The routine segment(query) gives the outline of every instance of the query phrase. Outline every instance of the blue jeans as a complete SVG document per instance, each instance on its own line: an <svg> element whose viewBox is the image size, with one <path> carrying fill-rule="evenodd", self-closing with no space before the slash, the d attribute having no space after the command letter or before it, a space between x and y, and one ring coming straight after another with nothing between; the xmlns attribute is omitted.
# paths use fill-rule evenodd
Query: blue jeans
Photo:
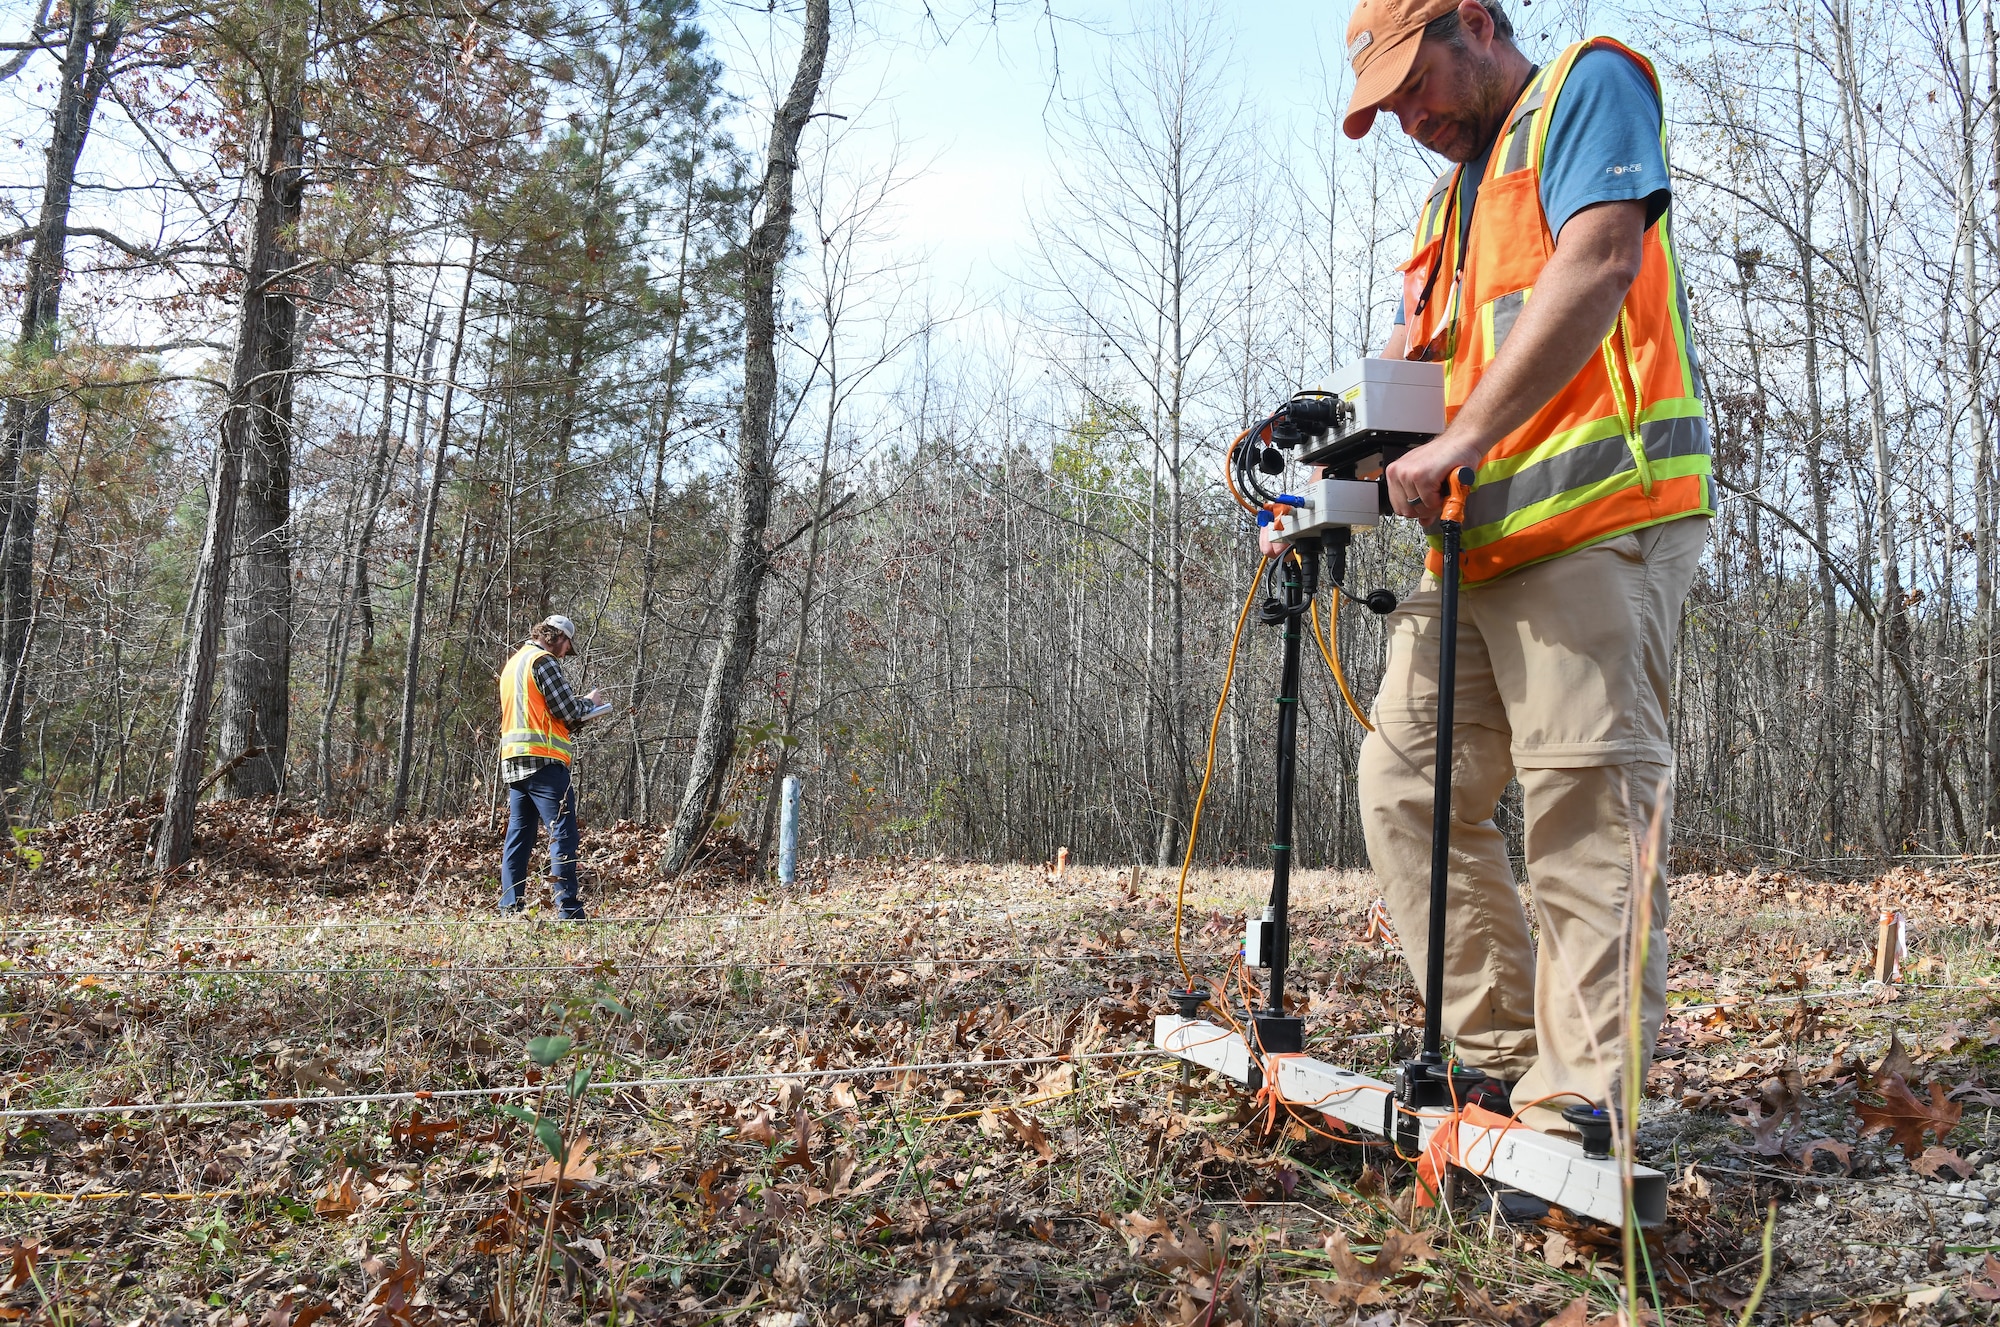
<svg viewBox="0 0 2000 1327"><path fill-rule="evenodd" d="M545 823L549 826L549 849L557 904L563 916L582 916L577 869L579 832L569 768L563 764L546 765L525 780L509 784L509 816L501 864L501 909L511 910L526 906L526 883L540 827Z"/></svg>

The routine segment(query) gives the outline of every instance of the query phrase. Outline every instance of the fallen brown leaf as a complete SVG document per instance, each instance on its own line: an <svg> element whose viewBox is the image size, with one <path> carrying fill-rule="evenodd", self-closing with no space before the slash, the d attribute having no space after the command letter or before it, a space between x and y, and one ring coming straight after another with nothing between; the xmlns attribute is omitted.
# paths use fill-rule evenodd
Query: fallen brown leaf
<svg viewBox="0 0 2000 1327"><path fill-rule="evenodd" d="M1453 1306L1456 1314L1483 1327L1537 1327L1541 1320L1541 1314L1523 1303L1514 1301L1496 1304L1488 1291L1461 1275L1457 1280Z"/></svg>
<svg viewBox="0 0 2000 1327"><path fill-rule="evenodd" d="M356 1187L357 1173L351 1169L343 1169L339 1174L330 1179L326 1189L315 1203L314 1210L322 1218L331 1220L347 1218L359 1210L361 1204Z"/></svg>
<svg viewBox="0 0 2000 1327"><path fill-rule="evenodd" d="M416 1301L421 1290L425 1263L408 1249L406 1229L399 1241L397 1262L392 1266L377 1258L366 1259L362 1264L364 1272L377 1280L364 1303L356 1327L414 1327L418 1320Z"/></svg>
<svg viewBox="0 0 2000 1327"><path fill-rule="evenodd" d="M812 1118L808 1111L800 1109L795 1112L793 1136L794 1144L775 1164L775 1170L780 1173L795 1167L810 1169L812 1162L810 1144L811 1140Z"/></svg>
<svg viewBox="0 0 2000 1327"><path fill-rule="evenodd" d="M421 1106L413 1109L407 1124L391 1124L391 1134L397 1145L407 1150L421 1154L428 1154L436 1150L445 1136L462 1130L462 1122L457 1120L426 1121Z"/></svg>
<svg viewBox="0 0 2000 1327"><path fill-rule="evenodd" d="M737 1137L767 1147L777 1142L778 1134L772 1123L769 1108L760 1106L749 1117L738 1125Z"/></svg>
<svg viewBox="0 0 2000 1327"><path fill-rule="evenodd" d="M932 1265L924 1276L906 1279L890 1295L890 1307L894 1313L914 1318L930 1310L954 1308L970 1294L971 1286L955 1284L957 1271L961 1261L952 1242L946 1241L933 1257Z"/></svg>
<svg viewBox="0 0 2000 1327"><path fill-rule="evenodd" d="M1902 1148L1907 1159L1914 1161L1924 1150L1924 1135L1932 1134L1941 1146L1964 1112L1962 1103L1948 1101L1941 1083L1928 1084L1931 1101L1926 1103L1914 1095L1903 1078L1895 1075L1877 1078L1875 1086L1883 1099L1880 1106L1857 1100L1855 1108L1863 1123L1862 1137L1885 1131Z"/></svg>
<svg viewBox="0 0 2000 1327"><path fill-rule="evenodd" d="M1951 1149L1932 1145L1911 1163L1912 1168L1927 1178L1938 1179L1942 1171L1949 1171L1962 1179L1969 1179L1977 1169L1967 1160Z"/></svg>
<svg viewBox="0 0 2000 1327"><path fill-rule="evenodd" d="M1981 1267L1968 1281L1965 1288L1968 1297L1983 1302L2000 1302L2000 1260L1988 1252Z"/></svg>
<svg viewBox="0 0 2000 1327"><path fill-rule="evenodd" d="M1783 1156L1786 1137L1779 1133L1787 1118L1779 1113L1766 1113L1754 1102L1745 1100L1742 1111L1732 1112L1731 1118L1751 1132L1755 1151L1762 1156L1774 1157Z"/></svg>
<svg viewBox="0 0 2000 1327"><path fill-rule="evenodd" d="M1381 1302L1387 1298L1382 1284L1401 1275L1410 1264L1431 1258L1434 1253L1423 1236L1393 1229L1384 1238L1374 1259L1365 1261L1354 1254L1344 1232L1336 1232L1323 1240L1323 1249L1337 1276L1335 1281L1314 1281L1313 1286L1316 1293L1336 1307L1350 1309Z"/></svg>
<svg viewBox="0 0 2000 1327"><path fill-rule="evenodd" d="M1843 1174L1852 1174L1852 1146L1843 1142L1828 1138L1820 1138L1807 1143L1801 1151L1799 1162L1801 1170L1810 1173L1813 1169L1815 1154L1823 1150L1833 1157L1842 1169Z"/></svg>
<svg viewBox="0 0 2000 1327"><path fill-rule="evenodd" d="M9 1274L6 1280L0 1283L0 1293L10 1293L27 1289L33 1284L35 1268L38 1262L41 1250L40 1244L33 1240L15 1242L0 1251L0 1256L5 1256L9 1262Z"/></svg>
<svg viewBox="0 0 2000 1327"><path fill-rule="evenodd" d="M1162 1239L1160 1247L1146 1259L1169 1273L1175 1281L1183 1324L1203 1319L1225 1322L1247 1315L1234 1280L1228 1280L1228 1237L1220 1222L1211 1222L1205 1236L1192 1226Z"/></svg>
<svg viewBox="0 0 2000 1327"><path fill-rule="evenodd" d="M340 1061L328 1045L322 1044L314 1052L285 1047L276 1054L273 1068L276 1078L293 1089L292 1095L311 1095L315 1088L331 1094L347 1092L351 1086L339 1075Z"/></svg>
<svg viewBox="0 0 2000 1327"><path fill-rule="evenodd" d="M1941 1031L1936 1041L1932 1043L1931 1049L1940 1054L1950 1054L1970 1042L1973 1038L1962 1022L1952 1021Z"/></svg>
<svg viewBox="0 0 2000 1327"><path fill-rule="evenodd" d="M1128 1253L1137 1256L1151 1238L1167 1234L1170 1229L1168 1222L1163 1219L1150 1217L1138 1212L1133 1212L1117 1219L1116 1228L1128 1245Z"/></svg>
<svg viewBox="0 0 2000 1327"><path fill-rule="evenodd" d="M267 1311L262 1320L261 1327L309 1327L331 1311L331 1305L318 1301L311 1301L295 1309L292 1295L287 1292L274 1307Z"/></svg>
<svg viewBox="0 0 2000 1327"><path fill-rule="evenodd" d="M1555 1316L1547 1320L1543 1327L1616 1327L1620 1320L1616 1314L1601 1315L1595 1318L1589 1317L1588 1300L1580 1297L1571 1303ZM1650 1321L1652 1316L1646 1313L1645 1318Z"/></svg>
<svg viewBox="0 0 2000 1327"><path fill-rule="evenodd" d="M1892 1028L1891 1040L1882 1060L1874 1067L1869 1077L1869 1086L1873 1087L1875 1080L1894 1077L1906 1080L1915 1074L1916 1065L1900 1042L1899 1031Z"/></svg>
<svg viewBox="0 0 2000 1327"><path fill-rule="evenodd" d="M996 1112L998 1118L1018 1141L1032 1150L1045 1161L1055 1160L1056 1150L1036 1121L1031 1117L1022 1115L1010 1108Z"/></svg>
<svg viewBox="0 0 2000 1327"><path fill-rule="evenodd" d="M584 1135L568 1146L564 1164L560 1166L552 1157L523 1177L522 1182L525 1187L538 1187L555 1184L559 1178L566 1185L585 1182L595 1179L598 1173L597 1160L591 1153L591 1139Z"/></svg>

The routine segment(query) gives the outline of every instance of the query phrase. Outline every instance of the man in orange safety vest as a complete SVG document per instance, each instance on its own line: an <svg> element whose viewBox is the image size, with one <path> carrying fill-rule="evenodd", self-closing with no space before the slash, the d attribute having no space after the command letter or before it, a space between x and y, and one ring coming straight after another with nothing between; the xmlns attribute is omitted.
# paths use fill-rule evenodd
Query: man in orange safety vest
<svg viewBox="0 0 2000 1327"><path fill-rule="evenodd" d="M586 917L579 895L577 863L579 833L570 770L572 732L592 718L603 702L598 690L579 698L573 693L558 663L574 651L575 625L566 617L556 614L535 627L530 639L507 662L499 675L501 777L509 789L509 817L501 863L501 913L513 915L526 910L526 880L541 824L548 825L555 900L562 920L580 920Z"/></svg>
<svg viewBox="0 0 2000 1327"><path fill-rule="evenodd" d="M1605 37L1574 44L1538 67L1517 48L1499 0L1359 0L1346 34L1356 85L1343 128L1356 139L1386 110L1416 142L1450 162L1423 202L1386 356L1441 362L1446 386L1446 430L1386 469L1394 510L1428 524L1440 516L1446 476L1469 465L1477 475L1465 512L1456 676L1449 925L1442 1021L1461 1061L1490 1075L1478 1097L1548 1131L1565 1131L1565 1104L1611 1105L1629 1051L1626 994L1641 951L1638 1065L1643 1074L1663 1015L1666 963L1664 858L1673 760L1666 707L1679 614L1699 563L1712 510L1709 440L1698 361L1669 220L1670 191L1659 80L1646 58ZM1385 672L1358 768L1365 836L1413 973L1425 974L1439 632L1438 547L1434 538L1424 586L1391 617ZM1538 957L1495 810L1511 778L1523 789L1526 865L1541 935Z"/></svg>

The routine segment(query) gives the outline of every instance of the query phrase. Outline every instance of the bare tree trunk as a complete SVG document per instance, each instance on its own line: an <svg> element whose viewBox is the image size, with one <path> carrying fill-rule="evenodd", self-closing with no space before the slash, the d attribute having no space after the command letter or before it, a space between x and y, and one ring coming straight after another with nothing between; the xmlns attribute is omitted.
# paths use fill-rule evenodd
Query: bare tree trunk
<svg viewBox="0 0 2000 1327"><path fill-rule="evenodd" d="M738 459L739 474L731 515L729 546L723 574L723 625L706 690L690 768L663 864L669 876L688 867L717 807L734 742L740 692L754 652L761 588L769 564L764 542L772 492L772 417L776 394L776 274L793 227L793 184L799 139L817 97L828 50L830 27L829 0L807 0L807 14L796 75L774 118L761 197L762 215L749 236L744 257L745 362Z"/></svg>
<svg viewBox="0 0 2000 1327"><path fill-rule="evenodd" d="M642 552L632 696L629 715L631 754L639 823L650 825L653 811L651 792L654 767L648 758L643 728L645 708L651 697L652 621L659 566L660 525L665 492L665 463L681 374L682 322L686 312L696 197L694 187L695 159L690 151L680 226L676 284L668 327L666 378L656 415L652 464L646 503L646 532Z"/></svg>
<svg viewBox="0 0 2000 1327"><path fill-rule="evenodd" d="M1979 517L1981 572L1986 579L1981 626L1981 657L1983 752L1983 781L1980 819L1985 833L1992 833L2000 823L2000 679L1996 679L1995 636L2000 629L1992 586L1996 574L1995 519L2000 515L2000 495L1993 490L1990 430L1987 432L1989 452L1981 458L1982 505ZM1996 31L1994 13L1990 4L1984 13L1987 89L1992 157L1989 168L1993 178L2000 178L2000 31ZM1969 403L1984 421L1989 404L1983 395ZM2000 244L2000 204L1996 204L1993 219L1995 244ZM1982 836L1980 851L1987 850L1989 842Z"/></svg>
<svg viewBox="0 0 2000 1327"><path fill-rule="evenodd" d="M1184 177L1176 170L1169 202L1169 325L1170 349L1167 471L1168 491L1166 540L1168 607L1170 634L1165 723L1166 747L1171 779L1171 813L1163 823L1161 865L1170 865L1179 855L1179 836L1190 828L1193 794L1185 721L1186 647L1185 577L1186 567L1185 497L1183 484L1184 422L1188 404L1187 277L1188 201L1183 192Z"/></svg>
<svg viewBox="0 0 2000 1327"><path fill-rule="evenodd" d="M387 818L392 824L400 819L407 799L423 638L423 625L437 514L446 473L451 415L478 256L476 239L467 262L441 413L439 442L431 473L419 531L410 624L403 681L395 779ZM426 442L421 430L417 439L420 458Z"/></svg>
<svg viewBox="0 0 2000 1327"><path fill-rule="evenodd" d="M822 435L822 449L815 488L806 564L801 587L797 632L786 677L780 719L781 726L759 830L757 861L767 861L783 786L795 740L796 706L803 685L802 664L809 632L831 482L831 453L836 425L840 383L834 339L830 329L826 354L829 402Z"/></svg>
<svg viewBox="0 0 2000 1327"><path fill-rule="evenodd" d="M241 565L232 571L225 635L218 757L228 770L221 780L225 797L275 795L283 790L289 732L292 613L290 462L293 370L297 354L298 305L290 295L271 300L263 368L245 441L233 540L233 559ZM294 255L280 253L279 265L290 265Z"/></svg>
<svg viewBox="0 0 2000 1327"><path fill-rule="evenodd" d="M1896 511L1891 486L1892 462L1886 418L1888 384L1882 363L1881 286L1877 269L1870 147L1867 136L1867 109L1862 103L1861 74L1855 63L1854 16L1850 0L1827 0L1832 21L1845 159L1842 175L1846 193L1853 272L1860 317L1869 402L1867 420L1873 460L1876 554L1881 564L1882 605L1876 621L1876 681L1883 698L1884 720L1894 725L1900 757L1893 812L1883 796L1879 846L1886 852L1907 851L1919 823L1925 758L1914 696L1904 684L1891 697L1888 672L1895 665L1899 682L1906 674L1910 627L1900 574Z"/></svg>
<svg viewBox="0 0 2000 1327"><path fill-rule="evenodd" d="M113 6L99 30L96 0L74 0L59 76L60 84L46 159L44 191L27 261L19 353L29 362L53 353L64 279L67 226L77 165L127 17L124 7ZM4 536L0 536L0 676L4 676L4 698L0 700L0 805L10 806L23 769L23 724L27 693L28 618L31 608L35 535L39 510L36 462L48 443L51 395L16 395L7 399L0 453L0 492L5 498Z"/></svg>
<svg viewBox="0 0 2000 1327"><path fill-rule="evenodd" d="M1980 696L1980 757L1976 762L1975 808L1979 846L1960 845L1981 852L1992 825L1990 818L1994 769L1991 757L1993 714L1988 694L1992 685L1993 570L1992 489L1993 450L1984 401L1983 331L1979 300L1978 253L1981 225L1979 187L1975 158L1977 129L1971 19L1967 5L1961 0L1957 12L1960 143L1958 188L1960 265L1964 287L1963 321L1965 402L1974 434L1975 564L1975 632L1980 645L1975 680Z"/></svg>
<svg viewBox="0 0 2000 1327"><path fill-rule="evenodd" d="M343 564L334 616L328 638L327 682L318 733L318 761L320 774L319 811L324 815L331 809L336 792L334 771L333 734L339 699L344 689L353 627L374 525L379 514L389 461L389 445L395 402L395 281L393 264L384 263L384 316L381 384L382 400L372 453L356 509L356 520Z"/></svg>
<svg viewBox="0 0 2000 1327"><path fill-rule="evenodd" d="M1812 160L1807 150L1806 71L1801 43L1793 49L1793 109L1800 154L1800 228L1795 243L1800 279L1806 409L1804 448L1813 512L1813 527L1819 553L1816 563L1820 608L1819 676L1821 735L1818 743L1820 784L1825 788L1824 842L1837 842L1844 827L1838 790L1839 733L1838 674L1839 610L1834 572L1826 550L1831 548L1830 462L1827 458L1827 428L1820 379L1820 309L1817 250L1812 233L1816 199L1812 184Z"/></svg>
<svg viewBox="0 0 2000 1327"><path fill-rule="evenodd" d="M245 245L244 282L231 374L211 480L208 521L191 593L192 619L180 691L178 720L155 856L157 869L171 872L191 856L196 802L203 779L213 683L228 589L237 500L246 457L261 415L271 411L288 375L269 371L272 349L287 338L296 311L292 296L272 287L285 265L287 239L299 219L304 184L302 80L295 34L279 34L290 49L279 58L293 62L283 72L284 87L268 89L263 122L254 154L253 209Z"/></svg>
<svg viewBox="0 0 2000 1327"><path fill-rule="evenodd" d="M452 689L448 697L444 673L441 668L434 697L433 758L447 763L439 782L439 811L442 815L443 790L450 783L451 725L456 716L460 698L464 696L473 652L469 647L461 649ZM456 543L445 624L447 636L457 628L469 545L474 518L475 504L469 497L461 514L461 529ZM475 428L469 467L476 473L483 457L492 402L490 395L482 394L479 418ZM468 639L476 635L482 598L474 608L467 630ZM460 750L459 760L476 769L481 763L471 750Z"/></svg>
<svg viewBox="0 0 2000 1327"><path fill-rule="evenodd" d="M665 483L664 470L668 438L675 354L670 350L668 396L653 426L655 431L651 472L646 503L646 531L641 554L641 579L636 630L633 688L629 724L633 778L639 824L650 824L652 808L650 789L652 767L647 756L643 727L643 707L650 697L651 644L651 621L658 576L660 523Z"/></svg>

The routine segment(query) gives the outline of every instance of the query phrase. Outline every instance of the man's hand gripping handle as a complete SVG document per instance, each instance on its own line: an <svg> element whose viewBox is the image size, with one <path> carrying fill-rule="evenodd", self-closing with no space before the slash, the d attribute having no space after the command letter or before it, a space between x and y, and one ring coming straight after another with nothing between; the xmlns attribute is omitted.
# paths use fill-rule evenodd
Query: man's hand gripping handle
<svg viewBox="0 0 2000 1327"><path fill-rule="evenodd" d="M1448 474L1445 489L1445 500L1439 517L1440 521L1463 525L1466 506L1475 477L1473 468L1461 466Z"/></svg>

